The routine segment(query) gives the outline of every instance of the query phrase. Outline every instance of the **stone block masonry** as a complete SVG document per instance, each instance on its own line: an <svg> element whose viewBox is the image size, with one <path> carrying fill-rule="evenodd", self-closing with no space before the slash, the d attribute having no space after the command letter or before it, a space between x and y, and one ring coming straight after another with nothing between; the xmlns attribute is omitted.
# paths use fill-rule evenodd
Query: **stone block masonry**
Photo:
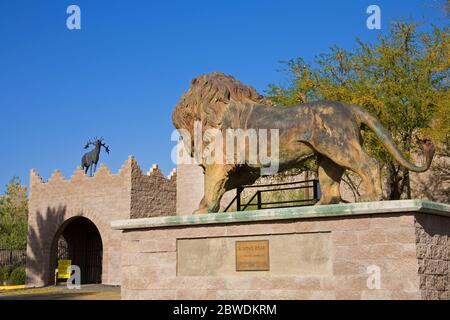
<svg viewBox="0 0 450 320"><path fill-rule="evenodd" d="M142 175L137 163L133 162L132 164L133 168L131 179L131 203L130 214L131 218L140 218L156 216L176 215L176 210L177 174L175 173L166 178L155 164L147 175Z"/></svg>
<svg viewBox="0 0 450 320"><path fill-rule="evenodd" d="M115 230L122 230L121 256L122 298L127 299L397 299L449 299L449 266L450 206L426 201L414 200L392 201L264 210L189 216L162 217L114 221L110 226ZM235 271L235 242L243 240L269 240L270 271ZM379 275L379 288L373 277Z"/></svg>
<svg viewBox="0 0 450 320"><path fill-rule="evenodd" d="M27 258L27 286L41 286L54 283L55 243L62 229L70 219L77 217L84 217L92 221L99 231L103 243L102 283L106 284L117 285L121 283L120 263L121 259L121 231L111 230L109 225L112 220L148 217L163 215L176 215L176 173L166 178L156 166L145 176L135 159L130 156L125 162L117 174L112 174L105 165L101 165L93 177L86 176L80 166L70 179L65 179L60 171L56 171L46 183L35 170L31 170L29 204Z"/></svg>
<svg viewBox="0 0 450 320"><path fill-rule="evenodd" d="M431 217L427 215L421 214L417 215L415 224L416 230L416 236L417 256L419 267L420 290L423 299L443 299L450 300L450 219L446 219L442 217Z"/></svg>

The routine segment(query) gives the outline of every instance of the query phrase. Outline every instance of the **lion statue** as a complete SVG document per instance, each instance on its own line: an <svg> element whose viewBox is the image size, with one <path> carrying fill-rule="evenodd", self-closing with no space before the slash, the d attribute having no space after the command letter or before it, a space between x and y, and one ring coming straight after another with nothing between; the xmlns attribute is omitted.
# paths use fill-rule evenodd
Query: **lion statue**
<svg viewBox="0 0 450 320"><path fill-rule="evenodd" d="M341 201L340 182L345 170L351 170L361 177L366 193L360 201L377 201L382 199L381 177L378 163L365 152L362 146L363 139L362 130L367 127L373 130L391 156L402 166L414 172L424 172L430 167L434 154L434 145L430 139L417 139L425 158L424 164L420 166L413 164L402 154L389 133L374 116L361 107L334 101L321 101L286 107L275 107L252 88L229 76L222 73L213 73L200 76L192 80L189 90L183 94L173 113L173 123L178 130L188 153L193 155L194 145L193 141L195 122L202 124L201 133L205 134L210 128L224 132L229 129L278 129L279 139L278 160L277 164L279 172L297 168L307 159L316 156L318 165L318 178L321 190L321 198L318 204L335 204ZM261 174L263 163L234 163L224 162L212 163L200 159L199 164L204 169L204 196L196 213L219 212L220 200L225 192L243 185L253 184ZM239 146L245 149L234 151L247 154L251 145Z"/></svg>

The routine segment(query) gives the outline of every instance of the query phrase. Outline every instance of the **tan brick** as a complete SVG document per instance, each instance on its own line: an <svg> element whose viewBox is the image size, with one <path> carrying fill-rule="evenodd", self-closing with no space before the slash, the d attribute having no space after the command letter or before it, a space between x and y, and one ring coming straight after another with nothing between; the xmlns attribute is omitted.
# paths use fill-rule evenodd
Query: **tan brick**
<svg viewBox="0 0 450 320"><path fill-rule="evenodd" d="M388 244L378 244L370 246L370 250L369 257L373 259L395 259L412 258L416 258L416 248L415 244L392 244L386 243Z"/></svg>
<svg viewBox="0 0 450 320"><path fill-rule="evenodd" d="M221 300L247 300L270 299L266 296L272 292L272 290L268 291L254 290L218 290L216 293L216 299ZM276 299L277 298L273 298L271 299Z"/></svg>
<svg viewBox="0 0 450 320"><path fill-rule="evenodd" d="M262 291L260 295L261 299L266 300L308 300L313 299L313 295L314 295L313 291L307 290L268 290L266 291Z"/></svg>
<svg viewBox="0 0 450 320"><path fill-rule="evenodd" d="M207 288L213 290L213 289L216 290L225 288L226 282L224 278L218 277L208 277L206 281L207 284Z"/></svg>
<svg viewBox="0 0 450 320"><path fill-rule="evenodd" d="M130 277L124 274L121 280L122 281L121 285L123 288L137 290L148 289L150 285L150 279L146 277Z"/></svg>
<svg viewBox="0 0 450 320"><path fill-rule="evenodd" d="M212 290L202 289L198 289L194 290L190 289L179 289L178 291L177 289L176 299L179 300L211 300L216 298L216 292Z"/></svg>
<svg viewBox="0 0 450 320"><path fill-rule="evenodd" d="M400 228L396 229L389 229L386 231L387 237L387 242L392 243L415 243L416 241L415 229L413 228Z"/></svg>
<svg viewBox="0 0 450 320"><path fill-rule="evenodd" d="M361 298L361 291L343 290L337 290L336 293L336 299L341 300L360 300Z"/></svg>
<svg viewBox="0 0 450 320"><path fill-rule="evenodd" d="M386 229L401 227L405 227L412 226L411 224L413 223L414 219L413 215L401 214L403 215L393 214L392 215L374 216L370 219L370 228L373 229L379 229L377 228Z"/></svg>
<svg viewBox="0 0 450 320"><path fill-rule="evenodd" d="M230 290L237 290L235 289L244 290L252 290L254 284L251 278L245 277L228 277L227 279L226 277L225 289Z"/></svg>
<svg viewBox="0 0 450 320"><path fill-rule="evenodd" d="M186 227L182 227L175 229L176 233L175 238L186 238L209 237L219 237L228 235L228 227L221 225L217 226L204 226Z"/></svg>
<svg viewBox="0 0 450 320"><path fill-rule="evenodd" d="M429 253L429 258L436 260L446 260L447 258L447 250L446 246L440 245L430 245L429 247L430 255Z"/></svg>
<svg viewBox="0 0 450 320"><path fill-rule="evenodd" d="M348 246L336 246L335 249L335 261L342 261L342 260L346 261L354 259L368 259L373 258L372 246L352 245Z"/></svg>
<svg viewBox="0 0 450 320"><path fill-rule="evenodd" d="M352 231L365 230L369 229L370 225L370 218L362 217L356 217L354 218L348 217L345 219L322 219L318 221L316 228L319 231Z"/></svg>
<svg viewBox="0 0 450 320"><path fill-rule="evenodd" d="M386 235L386 231L383 229L370 229L372 230L359 231L357 235L358 240L358 244L367 245L385 243L387 238Z"/></svg>
<svg viewBox="0 0 450 320"><path fill-rule="evenodd" d="M172 238L159 238L161 239L141 240L139 243L139 252L147 253L148 252L172 252L176 251L176 239Z"/></svg>
<svg viewBox="0 0 450 320"><path fill-rule="evenodd" d="M333 267L333 274L336 275L351 275L362 274L366 272L366 267L360 261L356 260L339 260L334 262Z"/></svg>
<svg viewBox="0 0 450 320"><path fill-rule="evenodd" d="M293 223L293 227L296 233L297 232L309 232L320 231L320 226L319 228L320 223L318 221L310 219L306 219Z"/></svg>
<svg viewBox="0 0 450 320"><path fill-rule="evenodd" d="M232 236L243 235L251 235L270 234L274 233L273 229L271 225L267 223L253 223L251 224L242 224L228 225L226 228L226 233L222 235Z"/></svg>
<svg viewBox="0 0 450 320"><path fill-rule="evenodd" d="M138 300L139 298L139 291L137 290L130 290L122 288L121 289L121 299L124 300Z"/></svg>
<svg viewBox="0 0 450 320"><path fill-rule="evenodd" d="M298 232L298 228L295 222L290 221L286 222L276 222L276 221L272 223L272 231L275 235L276 234L293 233Z"/></svg>
<svg viewBox="0 0 450 320"><path fill-rule="evenodd" d="M380 265L382 272L385 272L389 274L396 275L415 274L418 272L419 266L417 260L413 258L404 258L402 259L387 259L383 261Z"/></svg>
<svg viewBox="0 0 450 320"><path fill-rule="evenodd" d="M139 240L133 240L129 241L125 240L123 242L122 240L121 246L123 247L123 251L134 253L140 252L139 245L140 247Z"/></svg>
<svg viewBox="0 0 450 320"><path fill-rule="evenodd" d="M332 240L334 245L352 245L356 243L357 243L357 234L353 231L333 231L332 234Z"/></svg>
<svg viewBox="0 0 450 320"><path fill-rule="evenodd" d="M376 289L372 290L363 290L361 293L361 299L366 300L391 300L392 298L392 291L388 290L379 290Z"/></svg>
<svg viewBox="0 0 450 320"><path fill-rule="evenodd" d="M139 299L142 300L175 300L177 296L177 290L142 290L140 291L139 292Z"/></svg>
<svg viewBox="0 0 450 320"><path fill-rule="evenodd" d="M326 277L321 277L320 282L320 289L330 291L337 290L338 288L336 285L336 279L332 276L324 276Z"/></svg>
<svg viewBox="0 0 450 320"><path fill-rule="evenodd" d="M431 258L431 253L430 246L426 244L420 243L419 242L416 246L417 250L417 257L418 259L422 259Z"/></svg>
<svg viewBox="0 0 450 320"><path fill-rule="evenodd" d="M437 276L435 277L434 286L433 288L440 291L444 291L446 290L447 282L446 276L442 275L444 276Z"/></svg>
<svg viewBox="0 0 450 320"><path fill-rule="evenodd" d="M269 278L270 282L266 283L264 288L260 286L259 281L264 282L261 278L256 278L252 283L253 285L252 289L264 289L287 290L319 290L321 287L321 283L320 281L321 277L317 276L306 277L290 276L273 276ZM266 286L270 284L270 287Z"/></svg>
<svg viewBox="0 0 450 320"><path fill-rule="evenodd" d="M367 289L367 275L358 275L354 276L336 276L336 285L340 290L347 291L359 291Z"/></svg>
<svg viewBox="0 0 450 320"><path fill-rule="evenodd" d="M387 274L381 273L381 289L387 290L400 291L419 291L420 281L417 276L398 275L394 276Z"/></svg>

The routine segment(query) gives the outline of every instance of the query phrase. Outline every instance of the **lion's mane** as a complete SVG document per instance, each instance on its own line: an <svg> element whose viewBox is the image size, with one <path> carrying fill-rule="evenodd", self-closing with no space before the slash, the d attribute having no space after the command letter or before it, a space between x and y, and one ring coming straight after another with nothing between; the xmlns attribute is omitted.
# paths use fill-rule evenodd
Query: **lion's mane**
<svg viewBox="0 0 450 320"><path fill-rule="evenodd" d="M224 112L234 103L241 103L250 105L259 104L269 105L270 103L253 88L245 85L231 76L216 72L215 73L205 74L198 77L192 80L189 90L183 94L174 111L172 118L174 126L178 129L183 129L188 131L192 134L195 121L201 121L204 130L208 128L219 128L221 124Z"/></svg>

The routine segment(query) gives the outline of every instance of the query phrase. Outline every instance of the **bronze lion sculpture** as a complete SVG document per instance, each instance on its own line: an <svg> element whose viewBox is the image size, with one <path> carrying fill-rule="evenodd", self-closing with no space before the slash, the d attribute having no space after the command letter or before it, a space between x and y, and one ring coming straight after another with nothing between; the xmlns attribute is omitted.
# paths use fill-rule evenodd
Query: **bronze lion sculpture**
<svg viewBox="0 0 450 320"><path fill-rule="evenodd" d="M361 177L365 190L365 194L361 201L376 201L382 199L381 177L378 163L366 153L362 146L362 130L367 127L374 131L390 155L402 166L414 172L424 172L429 168L434 154L434 146L430 139L417 140L426 159L421 167L411 163L397 147L390 134L375 117L363 108L334 101L322 101L287 107L274 107L251 87L247 86L230 76L220 73L213 73L200 76L192 81L189 90L185 92L174 110L172 118L175 126L180 132L186 148L193 155L194 122L202 124L202 134L212 128L224 132L228 129L278 129L279 135L278 168L279 172L298 167L307 159L313 156L317 156L319 182L321 190L321 198L318 204L335 204L341 201L340 182L345 170L351 170ZM199 165L204 169L204 196L196 213L218 212L223 194L242 185L253 184L261 174L262 163L208 163L200 158ZM248 152L250 145L246 144L235 152Z"/></svg>

